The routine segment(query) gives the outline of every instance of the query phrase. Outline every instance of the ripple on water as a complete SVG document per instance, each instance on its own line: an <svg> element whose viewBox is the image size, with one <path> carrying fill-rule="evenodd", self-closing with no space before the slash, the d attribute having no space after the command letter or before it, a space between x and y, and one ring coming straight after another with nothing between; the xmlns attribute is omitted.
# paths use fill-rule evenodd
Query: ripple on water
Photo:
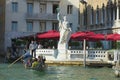
<svg viewBox="0 0 120 80"><path fill-rule="evenodd" d="M37 71L29 69L24 69L24 68L22 64L16 64L12 65L9 69L8 66L7 68L8 64L0 64L0 80L120 80L120 78L116 78L113 73L113 70L110 68L85 68L81 66L82 67L78 66L50 66L44 71Z"/></svg>

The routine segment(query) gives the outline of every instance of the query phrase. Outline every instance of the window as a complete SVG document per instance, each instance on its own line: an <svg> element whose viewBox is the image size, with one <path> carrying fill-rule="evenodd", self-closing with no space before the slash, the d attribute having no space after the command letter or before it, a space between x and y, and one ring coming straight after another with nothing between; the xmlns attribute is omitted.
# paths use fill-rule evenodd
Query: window
<svg viewBox="0 0 120 80"><path fill-rule="evenodd" d="M115 6L114 9L114 19L117 19L117 6Z"/></svg>
<svg viewBox="0 0 120 80"><path fill-rule="evenodd" d="M117 10L116 6L113 6L113 20L117 19L116 18L116 16L117 12L116 14Z"/></svg>
<svg viewBox="0 0 120 80"><path fill-rule="evenodd" d="M27 3L27 12L28 14L32 14L33 12L33 3Z"/></svg>
<svg viewBox="0 0 120 80"><path fill-rule="evenodd" d="M40 22L40 31L44 32L46 29L46 23L44 22Z"/></svg>
<svg viewBox="0 0 120 80"><path fill-rule="evenodd" d="M83 17L84 25L85 27L87 24L87 9L86 7L83 13L84 19Z"/></svg>
<svg viewBox="0 0 120 80"><path fill-rule="evenodd" d="M94 24L94 11L92 6L91 13L91 21L90 19L91 22L89 23Z"/></svg>
<svg viewBox="0 0 120 80"><path fill-rule="evenodd" d="M40 13L46 13L46 4L42 3L40 5Z"/></svg>
<svg viewBox="0 0 120 80"><path fill-rule="evenodd" d="M53 4L53 14L56 14L57 12L58 4Z"/></svg>
<svg viewBox="0 0 120 80"><path fill-rule="evenodd" d="M105 21L105 10L104 3L102 9L102 14L101 23L104 23Z"/></svg>
<svg viewBox="0 0 120 80"><path fill-rule="evenodd" d="M0 19L0 29L2 26L2 21Z"/></svg>
<svg viewBox="0 0 120 80"><path fill-rule="evenodd" d="M58 23L53 22L52 26L52 30L58 30Z"/></svg>
<svg viewBox="0 0 120 80"><path fill-rule="evenodd" d="M2 15L3 11L1 4L0 7L0 17Z"/></svg>
<svg viewBox="0 0 120 80"><path fill-rule="evenodd" d="M13 31L17 31L18 23L17 21L12 21L12 25L11 30Z"/></svg>
<svg viewBox="0 0 120 80"><path fill-rule="evenodd" d="M12 2L12 12L18 12L18 3L16 2Z"/></svg>
<svg viewBox="0 0 120 80"><path fill-rule="evenodd" d="M107 11L106 13L107 19L108 23L109 22L111 17L110 14L110 7L108 6L106 7Z"/></svg>
<svg viewBox="0 0 120 80"><path fill-rule="evenodd" d="M73 24L71 23L69 23L70 28L72 29Z"/></svg>
<svg viewBox="0 0 120 80"><path fill-rule="evenodd" d="M113 12L114 8L112 3L111 6L111 21L114 20L113 16ZM120 8L119 7L119 9L120 9ZM119 15L120 15L120 14L119 13Z"/></svg>
<svg viewBox="0 0 120 80"><path fill-rule="evenodd" d="M33 30L33 22L27 22L27 30L28 32L32 32Z"/></svg>
<svg viewBox="0 0 120 80"><path fill-rule="evenodd" d="M72 14L72 10L73 6L72 5L68 5L67 8L67 14Z"/></svg>
<svg viewBox="0 0 120 80"><path fill-rule="evenodd" d="M96 17L96 24L99 24L99 9L97 5Z"/></svg>

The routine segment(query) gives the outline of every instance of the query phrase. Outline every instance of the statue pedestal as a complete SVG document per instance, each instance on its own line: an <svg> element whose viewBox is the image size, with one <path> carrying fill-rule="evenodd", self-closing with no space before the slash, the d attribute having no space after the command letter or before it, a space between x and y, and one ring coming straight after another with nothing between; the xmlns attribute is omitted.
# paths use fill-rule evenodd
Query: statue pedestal
<svg viewBox="0 0 120 80"><path fill-rule="evenodd" d="M57 59L60 60L66 60L67 59L67 55L68 45L65 43L61 44L58 44L58 54Z"/></svg>
<svg viewBox="0 0 120 80"><path fill-rule="evenodd" d="M57 59L60 60L66 60L67 58L67 50L63 50L65 49L61 50L63 49L59 50L58 51L58 55Z"/></svg>

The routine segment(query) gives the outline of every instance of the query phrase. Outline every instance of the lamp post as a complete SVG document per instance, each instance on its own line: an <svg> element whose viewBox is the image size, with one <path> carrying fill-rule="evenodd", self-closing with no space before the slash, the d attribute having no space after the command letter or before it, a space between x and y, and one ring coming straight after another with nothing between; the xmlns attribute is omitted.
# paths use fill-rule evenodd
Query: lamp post
<svg viewBox="0 0 120 80"><path fill-rule="evenodd" d="M85 5L85 14L84 19L85 27L85 31L87 28L87 1L85 0L80 0L81 3ZM83 62L85 68L86 66L86 39L84 39L83 46L84 59L84 64ZM85 19L85 17L86 17L86 18Z"/></svg>

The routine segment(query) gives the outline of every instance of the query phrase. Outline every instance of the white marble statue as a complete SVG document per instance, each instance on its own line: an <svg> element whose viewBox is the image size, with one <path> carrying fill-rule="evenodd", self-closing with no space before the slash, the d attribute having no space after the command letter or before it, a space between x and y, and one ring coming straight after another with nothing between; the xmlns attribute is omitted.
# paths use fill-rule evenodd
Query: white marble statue
<svg viewBox="0 0 120 80"><path fill-rule="evenodd" d="M62 17L58 11L57 18L59 22L59 28L60 36L58 44L58 52L57 59L60 60L64 60L68 59L68 55L67 52L68 48L68 44L71 34L72 31L71 30L69 23L66 18L66 16L63 16L63 18L60 17Z"/></svg>
<svg viewBox="0 0 120 80"><path fill-rule="evenodd" d="M66 18L66 16L63 17L63 22L62 19L59 18L61 17L59 12L57 15L57 18L59 22L59 27L60 35L59 44L68 43L68 42L70 38L71 33L71 29L69 23Z"/></svg>

